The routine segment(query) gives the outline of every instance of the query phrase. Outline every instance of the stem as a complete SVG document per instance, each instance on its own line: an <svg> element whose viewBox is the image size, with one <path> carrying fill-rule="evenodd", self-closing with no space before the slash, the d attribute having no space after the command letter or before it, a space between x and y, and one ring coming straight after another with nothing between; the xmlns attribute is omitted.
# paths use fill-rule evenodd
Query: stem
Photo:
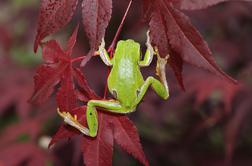
<svg viewBox="0 0 252 166"><path fill-rule="evenodd" d="M83 60L85 57L86 56L82 56L78 57L71 59L71 61L72 63Z"/></svg>
<svg viewBox="0 0 252 166"><path fill-rule="evenodd" d="M70 62L72 60L70 58L61 56L60 58L59 56L59 60L66 62Z"/></svg>
<svg viewBox="0 0 252 166"><path fill-rule="evenodd" d="M124 15L118 28L114 38L108 50L108 52L114 52L114 48L120 33L124 24L125 20L130 8L133 1L134 0L130 0L130 1Z"/></svg>

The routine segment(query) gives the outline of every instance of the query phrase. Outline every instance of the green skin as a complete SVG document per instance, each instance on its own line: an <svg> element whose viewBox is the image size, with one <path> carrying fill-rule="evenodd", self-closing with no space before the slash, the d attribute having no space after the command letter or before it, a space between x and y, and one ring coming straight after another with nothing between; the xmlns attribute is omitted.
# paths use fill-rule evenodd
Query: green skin
<svg viewBox="0 0 252 166"><path fill-rule="evenodd" d="M149 86L151 86L153 89L161 98L166 99L169 97L169 92L166 80L165 71L165 66L168 58L160 58L157 53L158 58L156 71L158 76L160 76L161 82L158 80L150 76L144 81L143 77L140 71L140 67L149 66L152 60L155 53L154 50L150 44L148 33L147 36L147 44L146 42L147 50L143 60L141 60L140 44L132 40L119 41L117 45L113 59L110 59L109 55L104 47L105 45L104 40L102 43L98 51L101 58L105 64L112 67L111 71L108 78L108 88L111 94L114 96L115 100L90 100L87 104L87 109L86 113L88 128L85 127L78 123L76 115L74 118L68 113L59 113L64 119L66 123L80 130L82 133L91 137L96 137L98 129L98 119L97 115L96 106L106 111L119 114L126 114L135 111L136 107L142 100Z"/></svg>

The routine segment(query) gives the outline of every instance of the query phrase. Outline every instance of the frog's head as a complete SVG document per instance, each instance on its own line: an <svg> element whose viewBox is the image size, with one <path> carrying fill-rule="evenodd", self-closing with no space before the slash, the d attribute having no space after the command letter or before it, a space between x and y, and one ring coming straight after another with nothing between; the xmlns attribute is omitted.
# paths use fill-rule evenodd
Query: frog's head
<svg viewBox="0 0 252 166"><path fill-rule="evenodd" d="M126 56L129 58L133 58L131 59L138 61L140 57L140 44L131 39L127 39L129 40L122 40L117 43L116 52L116 56L118 56L117 58L119 58L119 56Z"/></svg>

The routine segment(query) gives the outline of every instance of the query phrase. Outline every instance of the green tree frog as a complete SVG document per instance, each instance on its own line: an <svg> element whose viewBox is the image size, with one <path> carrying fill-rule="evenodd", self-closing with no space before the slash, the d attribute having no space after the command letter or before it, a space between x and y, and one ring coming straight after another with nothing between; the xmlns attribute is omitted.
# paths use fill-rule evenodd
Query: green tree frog
<svg viewBox="0 0 252 166"><path fill-rule="evenodd" d="M111 60L105 48L105 43L103 39L99 48L98 53L103 61L107 66L111 66L112 68L107 80L108 82L108 89L115 99L111 100L92 100L88 101L86 115L88 128L79 123L76 115L72 116L69 112L61 112L58 110L59 115L64 118L65 123L74 127L84 134L91 137L95 137L97 135L98 127L98 120L96 108L97 107L109 112L120 114L125 114L130 113L135 111L136 107L142 100L149 86L151 86L153 89L161 98L166 99L169 97L169 93L168 86L166 78L165 67L167 62L168 56L161 58L158 53L157 49L154 50L150 43L149 32L147 32L147 41L146 43L147 49L143 59L141 59L140 44L131 39L127 40L122 40L118 42L116 48L115 53L113 58ZM152 60L154 55L157 55L157 59L156 74L160 77L160 81L151 76L144 81L143 77L140 71L140 67L149 66Z"/></svg>

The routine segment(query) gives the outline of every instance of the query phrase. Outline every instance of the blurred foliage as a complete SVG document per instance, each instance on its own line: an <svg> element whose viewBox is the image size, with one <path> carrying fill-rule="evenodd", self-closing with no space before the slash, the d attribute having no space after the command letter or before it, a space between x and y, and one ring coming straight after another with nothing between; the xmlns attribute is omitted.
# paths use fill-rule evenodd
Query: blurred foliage
<svg viewBox="0 0 252 166"><path fill-rule="evenodd" d="M251 121L252 103L246 100L252 99L251 92L252 77L251 62L252 7L251 3L222 3L222 4L203 10L188 13L194 23L208 41L218 63L227 73L231 73L233 77L239 79L244 88L236 93L228 114L225 110L224 93L223 88L216 88L201 102L197 102L197 91L192 89L193 85L209 77L209 73L204 73L202 78L195 79L194 82L186 81L186 92L180 90L172 72L168 71L167 75L170 88L170 101L162 101L150 90L138 108L130 117L137 126L146 155L152 165L159 166L163 165L176 166L194 166L198 165L211 166L224 165L225 161L225 153L229 152L227 148L229 143L236 148L233 159L233 165L251 165L252 145L252 129ZM16 76L25 71L24 78L29 81L19 88L27 92L31 91L27 87L33 88L33 76L37 65L42 62L40 52L34 55L33 46L36 23L36 16L38 12L39 2L31 0L5 0L0 2L0 101L0 154L16 154L15 148L11 149L13 145L18 148L21 143L29 143L33 146L28 146L27 152L36 149L37 156L30 154L34 159L43 159L47 165L81 165L82 161L78 139L71 141L65 141L49 150L44 150L49 141L41 145L38 140L44 136L52 137L60 122L55 113L56 108L55 103L48 103L41 106L33 106L22 116L18 113L17 108L22 107L24 102L17 102L21 99L27 101L29 97L20 95L25 93L14 93L12 89L2 82ZM84 70L90 85L99 94L103 93L106 80L106 68L97 58L93 58ZM140 9L132 11L127 20L120 38L124 39L130 37L144 44L146 27L139 21ZM106 33L106 41L111 41L121 18L126 2L114 2L114 11L110 25ZM133 158L116 147L113 161L114 165L140 165ZM88 44L82 29L78 38L79 43L75 51L79 53L88 48ZM185 65L184 77L198 75L199 71L195 70L191 66ZM73 26L73 23L54 36L60 39L65 38L65 30ZM153 74L155 70L153 65L148 69L143 69L144 75ZM15 99L6 94L2 95L4 90L14 94ZM212 83L210 78L209 85L204 85L205 90ZM249 103L242 108L244 100ZM133 7L139 9L137 2ZM24 162L30 157L24 156ZM95 77L99 71L100 78ZM23 85L22 81L15 83ZM242 109L245 114L239 114ZM3 159L0 156L0 166Z"/></svg>

